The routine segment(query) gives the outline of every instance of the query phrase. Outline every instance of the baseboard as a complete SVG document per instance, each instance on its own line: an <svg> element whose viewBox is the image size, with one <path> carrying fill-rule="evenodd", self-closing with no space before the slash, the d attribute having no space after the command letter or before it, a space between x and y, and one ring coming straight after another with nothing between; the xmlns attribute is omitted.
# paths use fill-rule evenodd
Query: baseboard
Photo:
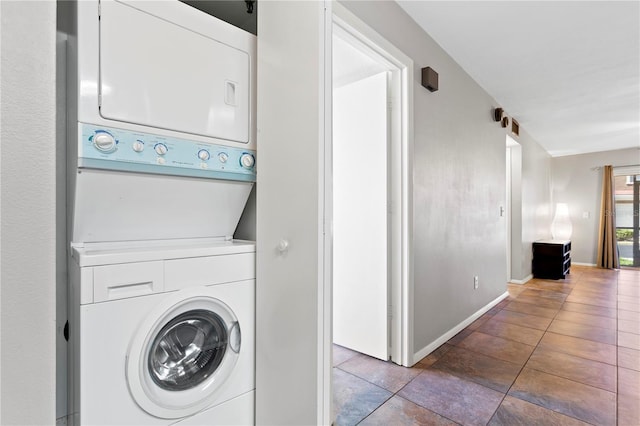
<svg viewBox="0 0 640 426"><path fill-rule="evenodd" d="M430 344L418 351L414 353L413 360L413 365L445 343L496 305L509 296L509 292L506 292L501 295L480 309Z"/></svg>
<svg viewBox="0 0 640 426"><path fill-rule="evenodd" d="M533 278L533 275L531 274L527 276L522 280L511 279L509 282L509 283L516 284L524 284Z"/></svg>
<svg viewBox="0 0 640 426"><path fill-rule="evenodd" d="M571 265L580 266L596 267L597 266L596 264L588 263L577 262L571 261Z"/></svg>

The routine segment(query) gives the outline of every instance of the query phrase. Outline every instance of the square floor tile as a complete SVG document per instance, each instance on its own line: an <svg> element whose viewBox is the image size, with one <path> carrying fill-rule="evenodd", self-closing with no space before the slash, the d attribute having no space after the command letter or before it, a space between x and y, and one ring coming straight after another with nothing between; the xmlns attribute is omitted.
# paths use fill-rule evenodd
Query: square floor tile
<svg viewBox="0 0 640 426"><path fill-rule="evenodd" d="M638 401L638 395L632 395L618 394L618 423L620 426L635 425L640 425L640 404Z"/></svg>
<svg viewBox="0 0 640 426"><path fill-rule="evenodd" d="M527 363L526 367L568 379L615 393L617 390L617 370L616 366L571 355L554 351L539 347L536 349Z"/></svg>
<svg viewBox="0 0 640 426"><path fill-rule="evenodd" d="M617 299L620 302L624 302L637 305L640 305L640 297L633 295L626 295L618 294Z"/></svg>
<svg viewBox="0 0 640 426"><path fill-rule="evenodd" d="M334 344L333 343L332 352L332 356L333 366L336 366L354 357L359 355L359 353L350 349Z"/></svg>
<svg viewBox="0 0 640 426"><path fill-rule="evenodd" d="M567 293L563 292L553 291L555 290L541 288L538 286L537 288L533 288L529 287L527 291L520 294L524 295L528 295L542 298L546 299L550 299L562 302L567 298Z"/></svg>
<svg viewBox="0 0 640 426"><path fill-rule="evenodd" d="M618 302L618 309L621 310L631 311L636 313L640 312L640 304L636 303L626 302Z"/></svg>
<svg viewBox="0 0 640 426"><path fill-rule="evenodd" d="M403 367L395 364L389 361L383 361L365 355L343 362L338 368L361 378L393 393L398 391L419 374L421 370Z"/></svg>
<svg viewBox="0 0 640 426"><path fill-rule="evenodd" d="M337 415L334 425L356 425L391 397L392 393L337 368L333 368L333 407Z"/></svg>
<svg viewBox="0 0 640 426"><path fill-rule="evenodd" d="M394 396L377 409L358 425L367 426L391 425L398 426L430 425L437 426L454 426L458 424L412 402L398 396Z"/></svg>
<svg viewBox="0 0 640 426"><path fill-rule="evenodd" d="M533 288L541 290L558 292L563 293L569 293L574 288L574 284L570 282L565 282L561 280L557 281L545 280L532 280L526 283L527 288Z"/></svg>
<svg viewBox="0 0 640 426"><path fill-rule="evenodd" d="M526 363L535 347L514 341L491 335L480 332L474 332L460 343L458 346L476 352L498 359L516 364L522 366Z"/></svg>
<svg viewBox="0 0 640 426"><path fill-rule="evenodd" d="M638 402L640 405L640 373L639 371L623 368L618 368L618 393L621 394L635 396L639 398Z"/></svg>
<svg viewBox="0 0 640 426"><path fill-rule="evenodd" d="M616 308L617 303L615 299L614 300L588 295L578 293L574 291L568 297L565 302L578 303L599 306L611 308Z"/></svg>
<svg viewBox="0 0 640 426"><path fill-rule="evenodd" d="M438 348L434 351L419 361L413 368L424 368L429 367L442 357L442 356L454 346L448 343L445 343Z"/></svg>
<svg viewBox="0 0 640 426"><path fill-rule="evenodd" d="M483 355L479 353L470 351L461 347L455 347L449 351L431 367L457 376L463 379L471 381L503 393L506 393L521 369L521 365L512 363Z"/></svg>
<svg viewBox="0 0 640 426"><path fill-rule="evenodd" d="M557 320L565 321L608 329L612 330L616 329L617 322L615 318L603 316L560 310L555 318Z"/></svg>
<svg viewBox="0 0 640 426"><path fill-rule="evenodd" d="M478 328L478 331L495 336L534 346L538 344L544 333L544 331L527 327L520 326L495 319L491 319Z"/></svg>
<svg viewBox="0 0 640 426"><path fill-rule="evenodd" d="M598 342L547 332L540 342L539 347L596 361L607 363L612 365L616 365L617 354L616 353L616 346Z"/></svg>
<svg viewBox="0 0 640 426"><path fill-rule="evenodd" d="M562 311L566 311L577 312L592 315L602 316L606 317L615 318L617 317L617 308L601 307L592 305L568 302L565 302L562 306Z"/></svg>
<svg viewBox="0 0 640 426"><path fill-rule="evenodd" d="M624 320L618 320L618 330L621 331L636 334L640 334L640 322L638 321Z"/></svg>
<svg viewBox="0 0 640 426"><path fill-rule="evenodd" d="M621 367L638 371L640 371L640 351L628 348L618 347L618 366Z"/></svg>
<svg viewBox="0 0 640 426"><path fill-rule="evenodd" d="M553 319L512 311L504 310L494 316L493 319L502 321L521 326L545 331Z"/></svg>
<svg viewBox="0 0 640 426"><path fill-rule="evenodd" d="M618 346L624 347L637 350L640 350L640 335L634 333L630 333L619 331L618 334Z"/></svg>
<svg viewBox="0 0 640 426"><path fill-rule="evenodd" d="M553 333L576 337L588 340L614 345L616 344L616 333L615 329L608 329L572 322L558 320L556 319L551 324L548 329L548 331Z"/></svg>
<svg viewBox="0 0 640 426"><path fill-rule="evenodd" d="M530 369L525 368L509 391L509 395L589 423L600 425L616 425L616 394L556 376Z"/></svg>
<svg viewBox="0 0 640 426"><path fill-rule="evenodd" d="M450 339L447 343L451 345L456 345L463 340L472 333L473 333L473 330L465 329L464 329Z"/></svg>
<svg viewBox="0 0 640 426"><path fill-rule="evenodd" d="M556 309L546 308L527 303L522 303L515 300L507 305L504 309L507 310L512 311L548 318L554 318L560 310Z"/></svg>
<svg viewBox="0 0 640 426"><path fill-rule="evenodd" d="M619 310L617 314L617 318L623 320L640 322L640 313L636 312L623 310Z"/></svg>
<svg viewBox="0 0 640 426"><path fill-rule="evenodd" d="M400 391L398 395L430 410L461 424L470 425L486 425L504 397L504 394L444 372L439 370L429 369L424 371Z"/></svg>
<svg viewBox="0 0 640 426"><path fill-rule="evenodd" d="M516 398L507 395L489 424L489 426L512 426L516 425L537 426L547 426L551 425L558 426L585 426L589 424L568 416Z"/></svg>
<svg viewBox="0 0 640 426"><path fill-rule="evenodd" d="M563 303L563 301L538 297L534 295L524 294L519 294L515 299L515 301L523 303L527 303L535 305L552 309L560 309Z"/></svg>

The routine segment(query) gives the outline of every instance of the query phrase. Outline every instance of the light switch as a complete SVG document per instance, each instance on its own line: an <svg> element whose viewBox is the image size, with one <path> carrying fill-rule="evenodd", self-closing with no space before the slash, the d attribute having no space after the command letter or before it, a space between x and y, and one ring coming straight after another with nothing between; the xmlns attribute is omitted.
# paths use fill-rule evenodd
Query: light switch
<svg viewBox="0 0 640 426"><path fill-rule="evenodd" d="M584 211L582 215L583 219L589 219L590 217L590 212L586 211Z"/></svg>

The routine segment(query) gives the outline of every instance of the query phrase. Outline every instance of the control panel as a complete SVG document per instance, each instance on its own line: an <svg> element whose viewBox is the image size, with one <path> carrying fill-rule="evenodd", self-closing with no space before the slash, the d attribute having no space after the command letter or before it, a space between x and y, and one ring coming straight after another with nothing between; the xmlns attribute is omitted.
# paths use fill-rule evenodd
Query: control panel
<svg viewBox="0 0 640 426"><path fill-rule="evenodd" d="M256 152L251 150L170 137L80 123L79 128L80 137L78 151L78 167L186 176L204 177L209 178L248 181L256 181Z"/></svg>

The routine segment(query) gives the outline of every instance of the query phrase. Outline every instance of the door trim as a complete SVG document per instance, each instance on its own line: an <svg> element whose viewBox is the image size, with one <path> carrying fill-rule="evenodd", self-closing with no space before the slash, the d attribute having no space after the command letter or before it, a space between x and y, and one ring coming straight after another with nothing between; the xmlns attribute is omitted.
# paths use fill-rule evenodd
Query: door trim
<svg viewBox="0 0 640 426"><path fill-rule="evenodd" d="M356 43L376 54L395 76L392 80L396 87L392 91L391 103L390 150L390 235L390 293L391 307L390 332L391 336L390 351L391 360L399 365L409 366L413 365L413 291L413 250L412 227L413 221L412 184L413 124L413 61L339 3L333 1L333 29L340 32L340 37L346 36ZM331 172L325 173L325 186L331 188ZM325 293L331 294L332 283L329 278L325 283ZM325 346L331 347L332 340L325 340ZM325 310L324 315L331 317L331 310ZM332 90L330 85L327 90Z"/></svg>

